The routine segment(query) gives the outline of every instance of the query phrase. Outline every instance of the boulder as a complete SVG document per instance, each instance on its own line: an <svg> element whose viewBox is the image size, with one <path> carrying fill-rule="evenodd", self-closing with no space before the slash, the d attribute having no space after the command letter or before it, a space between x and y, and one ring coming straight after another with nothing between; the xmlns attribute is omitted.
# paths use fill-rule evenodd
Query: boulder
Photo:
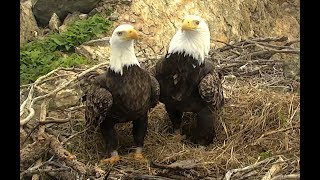
<svg viewBox="0 0 320 180"><path fill-rule="evenodd" d="M44 26L48 25L50 19L53 13L56 13L62 21L71 11L71 13L77 11L81 12L82 13L89 13L96 5L100 0L37 0L34 5L33 10L34 16L35 16L39 26Z"/></svg>
<svg viewBox="0 0 320 180"><path fill-rule="evenodd" d="M94 60L99 62L103 62L104 61L109 60L110 52L110 47L108 46L94 46L84 45L80 45L80 46L75 48L75 52L84 56L90 60Z"/></svg>
<svg viewBox="0 0 320 180"><path fill-rule="evenodd" d="M35 38L39 31L39 29L31 8L32 7L32 3L30 0L26 0L28 1L20 2L20 45L22 45L29 41L33 40Z"/></svg>
<svg viewBox="0 0 320 180"><path fill-rule="evenodd" d="M59 91L56 95L55 100L54 98L55 106L58 108L65 108L74 106L78 104L81 98L81 93L74 89L66 89Z"/></svg>
<svg viewBox="0 0 320 180"><path fill-rule="evenodd" d="M286 36L290 39L295 39L300 37L299 13L299 0L285 1L289 2L282 5L284 1L274 0L265 1L251 0L235 0L231 1L211 0L194 1L188 0L166 1L168 0L135 0L128 6L123 3L119 5L115 6L115 14L110 14L109 19L115 21L113 25L115 27L124 22L131 22L141 33L141 38L139 41L144 43L137 43L135 48L139 55L145 55L152 56L166 53L169 43L177 28L181 26L181 22L184 16L188 14L197 14L202 16L206 21L210 29L212 42L212 48L218 48L225 45L213 40L217 40L225 42L236 41L256 36ZM110 4L109 1L102 1L98 4ZM282 8L287 8L290 10L286 11Z"/></svg>
<svg viewBox="0 0 320 180"><path fill-rule="evenodd" d="M68 25L73 22L77 20L80 20L80 17L78 17L82 14L78 11L71 13L66 16L63 22L63 25Z"/></svg>
<svg viewBox="0 0 320 180"><path fill-rule="evenodd" d="M49 22L49 27L51 30L55 30L58 31L59 29L60 24L61 26L61 22L59 18L56 13L53 13L53 14Z"/></svg>

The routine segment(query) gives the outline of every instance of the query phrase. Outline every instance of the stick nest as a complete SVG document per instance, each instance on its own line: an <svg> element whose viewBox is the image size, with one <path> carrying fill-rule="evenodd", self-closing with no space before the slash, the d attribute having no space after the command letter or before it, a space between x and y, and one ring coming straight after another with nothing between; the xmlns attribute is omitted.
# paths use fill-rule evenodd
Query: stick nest
<svg viewBox="0 0 320 180"><path fill-rule="evenodd" d="M178 140L170 133L171 123L161 102L149 112L148 133L145 139L144 155L150 161L146 162L136 162L132 156L133 138L131 133L132 123L116 124L119 137L119 152L122 157L121 161L113 166L99 165L98 162L105 157L105 146L99 130L92 127L85 127L84 106L81 101L77 106L63 109L51 108L50 102L54 101L54 94L62 89L80 86L84 92L88 77L102 73L107 63L102 64L89 68L58 69L40 78L33 84L21 86L21 94L22 98L20 111L21 123L20 137L21 151L21 178L40 176L42 180L52 177L63 179L72 179L81 178L102 179L106 177L110 179L238 179L299 179L300 169L300 108L299 75L294 68L299 69L299 50L296 45L297 41L289 41L284 37L278 38L260 38L250 39L231 44L224 43L224 47L210 51L210 59L215 63L215 67L224 74L223 86L226 102L218 122L215 127L217 136L212 144L204 149L193 144L187 140ZM189 136L195 121L193 113L186 113L183 117L183 133ZM142 59L142 63L147 69L155 63L157 58ZM53 84L60 80L61 84L45 89L40 85L47 84Z"/></svg>

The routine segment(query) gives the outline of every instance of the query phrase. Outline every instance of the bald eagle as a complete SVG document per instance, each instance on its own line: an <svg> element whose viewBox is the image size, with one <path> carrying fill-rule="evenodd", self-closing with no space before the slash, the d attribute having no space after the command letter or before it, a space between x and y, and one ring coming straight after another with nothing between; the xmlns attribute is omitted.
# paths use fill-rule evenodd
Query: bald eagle
<svg viewBox="0 0 320 180"><path fill-rule="evenodd" d="M137 159L143 159L142 148L144 144L144 140L147 130L147 116L148 110L157 104L160 91L159 85L156 79L151 76L149 72L141 68L134 51L134 40L138 38L138 32L130 25L124 24L117 27L112 34L110 41L111 50L110 61L110 65L105 74L95 77L86 95L86 103L85 116L87 123L100 126L102 134L106 141L106 145L109 158L102 160L102 163L116 163L120 158L117 151L118 141L114 127L116 123L122 123L132 121L133 125L133 129L132 131L135 144L137 147L134 156Z"/></svg>
<svg viewBox="0 0 320 180"><path fill-rule="evenodd" d="M196 113L197 120L196 127L193 131L193 136L191 140L195 143L203 146L207 146L212 142L215 135L214 126L214 122L218 117L219 112L224 104L224 100L220 74L216 72L211 61L205 59L209 52L210 48L210 34L209 29L206 23L201 17L193 15L189 15L184 18L181 29L178 30L170 42L168 51L164 58L159 60L151 71L154 74L160 85L160 101L165 104L165 108L172 123L175 134L181 135L181 125L182 117L184 112L192 112Z"/></svg>

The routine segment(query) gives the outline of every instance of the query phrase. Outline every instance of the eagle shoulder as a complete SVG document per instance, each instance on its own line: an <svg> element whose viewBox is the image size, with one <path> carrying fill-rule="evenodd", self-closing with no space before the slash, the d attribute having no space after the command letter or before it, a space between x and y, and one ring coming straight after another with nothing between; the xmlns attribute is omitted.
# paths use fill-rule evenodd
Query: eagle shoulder
<svg viewBox="0 0 320 180"><path fill-rule="evenodd" d="M209 73L200 81L200 82L198 86L199 93L201 97L205 102L209 103L216 109L222 107L224 103L223 89L222 87L221 78L219 74L217 72L213 71Z"/></svg>

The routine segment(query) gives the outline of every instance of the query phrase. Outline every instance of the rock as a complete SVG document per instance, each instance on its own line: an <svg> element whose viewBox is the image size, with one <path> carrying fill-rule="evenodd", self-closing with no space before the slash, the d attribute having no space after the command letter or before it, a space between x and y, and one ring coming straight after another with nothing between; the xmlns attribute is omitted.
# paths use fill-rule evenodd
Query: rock
<svg viewBox="0 0 320 180"><path fill-rule="evenodd" d="M68 25L73 22L80 19L80 17L81 13L77 11L72 13L71 13L67 15L63 22L63 25Z"/></svg>
<svg viewBox="0 0 320 180"><path fill-rule="evenodd" d="M55 106L58 108L65 108L69 107L74 106L79 103L79 101L81 97L81 93L78 92L74 89L64 89L66 90L62 90L57 93L55 99L54 98Z"/></svg>
<svg viewBox="0 0 320 180"><path fill-rule="evenodd" d="M96 60L100 62L108 60L110 55L110 47L108 46L94 46L84 45L80 45L80 46L75 48L75 52L82 55L91 60Z"/></svg>
<svg viewBox="0 0 320 180"><path fill-rule="evenodd" d="M111 21L115 21L118 20L119 14L120 13L114 12L107 18Z"/></svg>
<svg viewBox="0 0 320 180"><path fill-rule="evenodd" d="M68 26L66 25L62 25L57 29L59 29L59 33L62 33L66 31Z"/></svg>
<svg viewBox="0 0 320 180"><path fill-rule="evenodd" d="M39 28L38 28L36 20L32 12L32 8L31 10L32 5L31 1L27 0L28 1L20 2L20 46L24 44L29 41L33 40L35 37L39 32Z"/></svg>
<svg viewBox="0 0 320 180"><path fill-rule="evenodd" d="M88 15L86 14L80 14L79 17L81 20L87 19L88 17Z"/></svg>
<svg viewBox="0 0 320 180"><path fill-rule="evenodd" d="M60 24L61 26L61 22L59 18L56 13L53 13L53 14L49 22L49 27L51 30L55 30L58 31L59 29Z"/></svg>
<svg viewBox="0 0 320 180"><path fill-rule="evenodd" d="M181 21L184 16L188 14L200 14L206 21L209 26L211 34L211 38L216 40L218 39L227 42L232 40L237 42L240 39L245 39L256 36L287 36L292 39L300 37L299 15L298 11L286 12L281 7L281 3L277 0L262 1L254 0L237 0L231 1L209 0L198 1L184 0L173 1L161 0L156 1L152 0L134 0L129 7L121 2L116 7L116 11L119 15L113 26L116 26L124 22L134 23L134 26L143 32L144 35L139 42L145 42L149 40L149 46L141 46L136 48L137 52L145 51L147 55L152 56L156 54L162 54L166 53L169 43L177 28L181 26ZM224 45L224 44L211 41L215 49ZM293 5L289 4L291 10Z"/></svg>
<svg viewBox="0 0 320 180"><path fill-rule="evenodd" d="M129 15L125 15L123 19L125 22L129 22L130 18Z"/></svg>
<svg viewBox="0 0 320 180"><path fill-rule="evenodd" d="M46 26L48 23L53 13L56 13L62 21L69 14L67 13L78 11L82 13L88 13L93 9L94 9L96 5L100 0L79 0L75 1L65 0L37 0L34 5L33 10L34 16L36 17L38 24L42 26Z"/></svg>

